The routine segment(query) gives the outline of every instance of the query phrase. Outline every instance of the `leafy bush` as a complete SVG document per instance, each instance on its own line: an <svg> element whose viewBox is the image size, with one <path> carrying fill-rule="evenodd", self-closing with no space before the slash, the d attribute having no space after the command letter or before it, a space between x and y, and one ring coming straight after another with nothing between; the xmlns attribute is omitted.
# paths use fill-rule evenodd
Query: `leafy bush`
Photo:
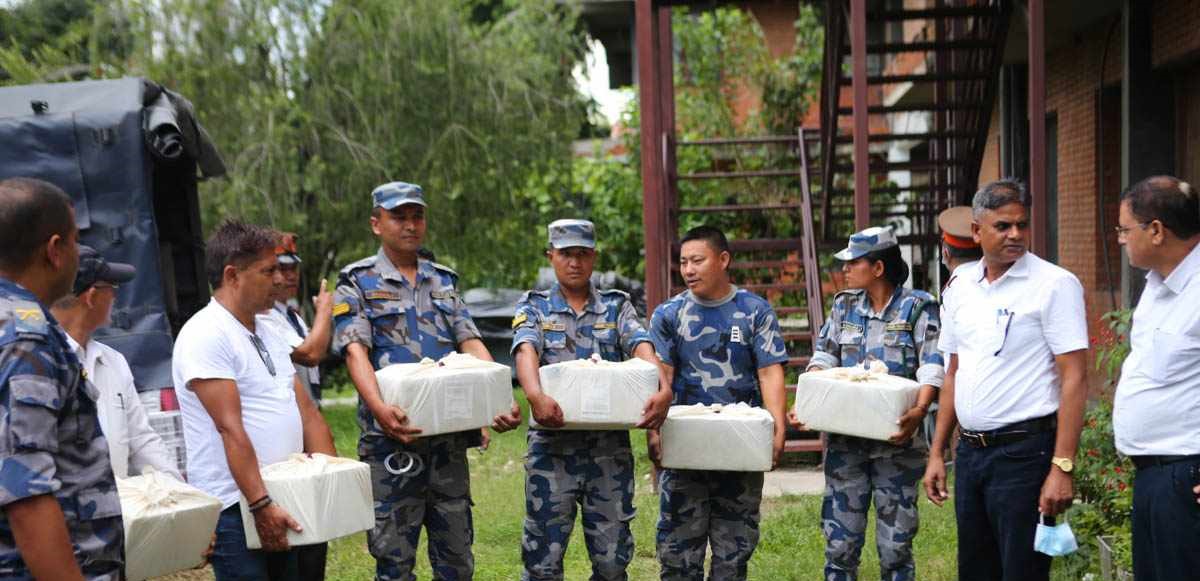
<svg viewBox="0 0 1200 581"><path fill-rule="evenodd" d="M1113 404L1104 397L1086 415L1079 446L1079 459L1075 471L1076 503L1067 515L1080 544L1080 551L1067 559L1071 570L1081 572L1099 572L1098 537L1110 537L1114 564L1128 571L1132 568L1131 531L1132 490L1134 467L1129 459L1118 452L1115 446L1112 418ZM1107 389L1113 388L1119 379L1121 368L1130 351L1129 340L1132 310L1120 309L1105 314L1102 318L1107 324L1092 342L1096 352L1096 367L1104 375Z"/></svg>

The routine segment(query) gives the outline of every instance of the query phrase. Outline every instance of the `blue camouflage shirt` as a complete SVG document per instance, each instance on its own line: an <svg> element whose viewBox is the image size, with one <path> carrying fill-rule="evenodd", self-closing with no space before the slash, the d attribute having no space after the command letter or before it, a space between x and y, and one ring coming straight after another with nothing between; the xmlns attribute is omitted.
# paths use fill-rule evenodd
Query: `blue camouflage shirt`
<svg viewBox="0 0 1200 581"><path fill-rule="evenodd" d="M582 313L575 313L563 295L557 282L550 290L528 291L518 303L513 321L514 335L512 349L514 355L521 344L530 343L537 351L540 365L590 358L594 353L609 361L620 362L631 357L637 345L650 340L627 294L619 290L597 290L593 285L589 299ZM594 447L629 446L628 431L565 431L530 429L528 438L531 453L567 454Z"/></svg>
<svg viewBox="0 0 1200 581"><path fill-rule="evenodd" d="M108 447L100 428L96 403L99 392L87 379L60 326L29 291L5 279L0 279L0 507L40 495L53 495L62 509L77 561L87 579L116 580L123 574L124 538L120 504L108 456ZM32 579L18 550L6 515L0 510L0 579Z"/></svg>
<svg viewBox="0 0 1200 581"><path fill-rule="evenodd" d="M873 312L863 290L843 291L836 296L829 316L825 322L815 343L815 352L809 365L810 369L825 369L858 365L867 360L875 359L886 363L891 374L916 380L920 383L941 387L944 375L943 356L936 346L940 327L937 301L926 292L897 287L886 307L878 312Z"/></svg>
<svg viewBox="0 0 1200 581"><path fill-rule="evenodd" d="M404 278L380 248L377 254L349 265L340 272L334 295L334 327L331 349L335 355L344 357L346 348L350 343L360 343L368 349L371 362L376 369L397 363L415 363L426 357L436 360L456 350L461 342L481 336L457 290L457 274L446 266L419 259L415 285ZM358 416L363 440L386 438L370 411L360 401Z"/></svg>
<svg viewBox="0 0 1200 581"><path fill-rule="evenodd" d="M747 402L752 405L762 406L762 397L756 370L772 365L786 363L788 356L775 313L765 298L736 287L729 297L718 301L705 301L693 296L690 290L680 293L656 309L651 320L651 337L660 360L674 368L673 388L675 405Z"/></svg>
<svg viewBox="0 0 1200 581"><path fill-rule="evenodd" d="M943 356L936 346L940 326L937 301L926 292L897 287L885 308L877 312L871 310L864 290L847 290L836 295L831 311L816 340L814 353L808 369L823 369L859 365L868 360L880 360L887 364L890 374L916 380L920 383L940 387L944 378ZM827 447L832 450L853 450L875 457L885 457L911 446L924 447L924 438L914 438L905 446L894 446L889 443L836 434L827 434Z"/></svg>

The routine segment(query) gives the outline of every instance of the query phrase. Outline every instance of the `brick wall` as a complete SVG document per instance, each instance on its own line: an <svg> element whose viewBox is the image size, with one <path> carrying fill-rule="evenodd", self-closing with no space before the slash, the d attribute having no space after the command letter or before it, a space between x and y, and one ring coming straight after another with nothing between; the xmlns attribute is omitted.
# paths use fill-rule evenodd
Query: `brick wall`
<svg viewBox="0 0 1200 581"><path fill-rule="evenodd" d="M1157 0L1152 7L1152 25L1155 32L1153 36L1152 57L1154 66L1170 66L1200 56L1200 2L1193 0Z"/></svg>

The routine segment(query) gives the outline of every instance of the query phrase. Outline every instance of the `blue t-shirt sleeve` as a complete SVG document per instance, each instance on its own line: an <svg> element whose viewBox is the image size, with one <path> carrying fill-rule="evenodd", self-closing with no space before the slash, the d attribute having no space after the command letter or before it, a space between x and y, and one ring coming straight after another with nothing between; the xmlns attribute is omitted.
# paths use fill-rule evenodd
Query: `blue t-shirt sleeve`
<svg viewBox="0 0 1200 581"><path fill-rule="evenodd" d="M770 307L766 306L757 313L754 332L753 343L756 364L759 369L772 365L786 363L789 358L776 315Z"/></svg>
<svg viewBox="0 0 1200 581"><path fill-rule="evenodd" d="M669 304L660 305L653 313L650 324L650 337L657 355L662 362L673 367L677 367L677 335L674 326L674 315L669 311Z"/></svg>

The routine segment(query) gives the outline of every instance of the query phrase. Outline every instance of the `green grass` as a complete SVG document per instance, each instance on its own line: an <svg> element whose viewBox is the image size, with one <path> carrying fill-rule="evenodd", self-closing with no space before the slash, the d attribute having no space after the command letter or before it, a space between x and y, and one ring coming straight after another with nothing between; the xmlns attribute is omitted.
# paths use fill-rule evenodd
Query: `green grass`
<svg viewBox="0 0 1200 581"><path fill-rule="evenodd" d="M470 451L472 490L474 500L476 579L480 581L511 581L521 576L520 543L524 506L524 479L525 428L494 436L490 451ZM819 496L791 496L764 500L760 542L750 565L750 579L765 581L818 579L824 563ZM939 508L921 500L921 529L915 543L919 579L951 581L957 578L955 561L956 539L952 507ZM636 506L639 513L633 524L636 547L634 560L629 567L630 580L657 580L658 568L653 545L658 511L657 496L652 492L644 438L640 432L633 433L637 480ZM365 533L339 540L331 545L327 578L331 580L368 580L373 574L373 561L365 547ZM358 431L353 407L331 407L324 412L333 431L340 455L354 457ZM579 525L575 528L564 564L567 580L586 579L591 572ZM878 560L873 546L873 525L868 532L868 546L864 551L860 579L878 579ZM418 577L425 580L431 576L423 538L418 561Z"/></svg>

